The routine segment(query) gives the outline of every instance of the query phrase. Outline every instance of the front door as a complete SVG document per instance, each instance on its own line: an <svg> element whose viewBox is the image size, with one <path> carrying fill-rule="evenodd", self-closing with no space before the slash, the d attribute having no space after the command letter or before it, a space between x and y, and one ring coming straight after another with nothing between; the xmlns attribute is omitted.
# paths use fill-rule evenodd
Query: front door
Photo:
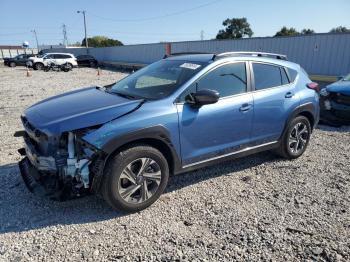
<svg viewBox="0 0 350 262"><path fill-rule="evenodd" d="M247 75L247 68L245 62L237 62L218 66L206 74L188 88L181 96L177 107L179 118L179 127L181 147L181 151L183 166L187 166L211 159L226 155L239 150L247 146L250 141L250 135L252 123L253 111L253 99L252 94L248 92ZM210 89L218 91L220 95L219 101L215 104L207 105L197 108L186 102L186 95L203 89Z"/></svg>

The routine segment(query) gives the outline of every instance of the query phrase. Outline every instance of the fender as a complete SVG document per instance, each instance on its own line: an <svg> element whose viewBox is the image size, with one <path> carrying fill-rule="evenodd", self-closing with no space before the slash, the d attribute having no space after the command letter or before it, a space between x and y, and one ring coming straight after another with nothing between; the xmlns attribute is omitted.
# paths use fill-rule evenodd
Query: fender
<svg viewBox="0 0 350 262"><path fill-rule="evenodd" d="M133 142L149 140L158 141L162 146L166 146L166 150L170 153L171 160L173 165L173 172L175 172L181 168L181 161L179 156L171 140L171 137L169 132L165 127L161 125L144 128L125 134L126 135L117 136L111 139L105 144L102 146L101 150L107 154L107 159L114 152L119 148L123 147L125 145ZM169 157L168 155L164 157Z"/></svg>

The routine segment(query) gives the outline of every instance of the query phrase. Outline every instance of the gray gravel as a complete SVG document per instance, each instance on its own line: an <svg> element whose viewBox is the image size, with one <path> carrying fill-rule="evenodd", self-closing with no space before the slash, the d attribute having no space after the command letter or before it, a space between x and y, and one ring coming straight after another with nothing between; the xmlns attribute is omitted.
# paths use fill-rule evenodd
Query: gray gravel
<svg viewBox="0 0 350 262"><path fill-rule="evenodd" d="M301 158L293 161L282 160L268 152L229 162L171 178L167 191L153 206L139 213L125 214L114 211L102 200L93 196L66 202L55 202L35 196L28 192L21 180L16 162L20 159L16 151L22 144L21 139L12 138L13 132L21 128L19 116L26 107L43 98L75 88L97 84L108 84L124 76L120 73L105 71L98 77L94 69L77 69L67 73L47 73L34 71L32 77L26 77L24 68L0 68L0 135L0 261L114 261L118 260L157 261L189 260L202 261L225 260L256 261L260 260L285 261L350 261L350 163L349 159L350 143L350 127L336 128L320 126L315 130L309 148Z"/></svg>

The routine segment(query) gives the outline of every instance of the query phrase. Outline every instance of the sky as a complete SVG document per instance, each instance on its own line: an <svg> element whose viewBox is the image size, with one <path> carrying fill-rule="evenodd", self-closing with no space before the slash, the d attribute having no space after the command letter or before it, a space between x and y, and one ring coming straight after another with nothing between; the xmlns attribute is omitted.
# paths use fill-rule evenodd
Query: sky
<svg viewBox="0 0 350 262"><path fill-rule="evenodd" d="M163 41L178 41L201 40L201 30L206 40L215 38L218 31L223 28L222 23L226 18L246 17L254 33L253 37L273 36L282 26L293 27L299 30L310 28L319 33L327 32L332 28L342 25L350 28L350 0L211 0L149 0L145 1L139 0L128 1L122 0L58 0L54 1L42 0L29 1L13 0L0 0L0 45L21 45L24 41L28 41L31 47L35 47L35 38L31 30L36 30L39 44L57 44L63 42L62 24L66 24L68 41L72 43L82 40L84 36L83 17L77 10L86 10L87 28L88 37L102 35L119 40L126 44L152 43Z"/></svg>

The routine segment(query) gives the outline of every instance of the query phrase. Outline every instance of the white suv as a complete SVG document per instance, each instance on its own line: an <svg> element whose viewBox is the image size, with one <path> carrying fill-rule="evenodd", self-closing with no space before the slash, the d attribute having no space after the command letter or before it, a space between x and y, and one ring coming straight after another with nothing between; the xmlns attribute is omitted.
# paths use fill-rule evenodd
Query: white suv
<svg viewBox="0 0 350 262"><path fill-rule="evenodd" d="M43 67L48 65L49 63L53 63L59 65L65 64L65 63L72 68L78 66L76 57L72 54L68 53L47 53L45 54L34 57L31 57L28 62L27 66L32 66L35 70L39 70L43 69Z"/></svg>

